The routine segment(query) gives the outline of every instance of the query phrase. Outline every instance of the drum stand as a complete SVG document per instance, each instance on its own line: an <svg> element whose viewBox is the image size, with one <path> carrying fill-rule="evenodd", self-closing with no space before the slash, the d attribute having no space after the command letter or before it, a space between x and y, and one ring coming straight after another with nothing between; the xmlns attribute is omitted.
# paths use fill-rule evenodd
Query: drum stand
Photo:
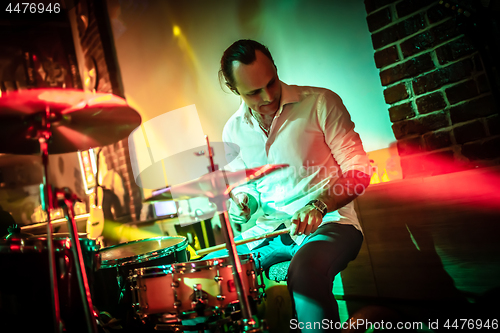
<svg viewBox="0 0 500 333"><path fill-rule="evenodd" d="M38 139L40 150L42 157L43 172L42 199L41 201L43 210L45 210L47 218L47 240L49 256L49 266L52 296L53 316L55 331L59 333L63 331L63 324L60 313L59 295L58 284L52 233L53 232L50 217L50 212L54 206L58 205L58 199L62 199L63 206L68 222L68 228L70 235L75 263L79 284L88 330L90 332L97 332L97 328L96 321L93 317L94 312L91 298L89 285L87 280L81 248L77 232L77 226L74 217L74 212L71 195L60 191L53 193L48 184L48 141L51 137L51 121L54 121L57 115L51 114L48 106L45 111L41 116L41 125L39 129L36 123L30 127L32 137ZM54 193L56 198L54 199Z"/></svg>
<svg viewBox="0 0 500 333"><path fill-rule="evenodd" d="M229 183L224 173L225 185L219 182L211 184L214 186L214 191L217 195L208 199L217 206L217 212L224 212L219 214L222 232L224 236L233 274L235 286L238 296L242 317L242 328L243 332L260 332L261 330L258 324L252 316L248 292L243 286L243 274L239 257L236 248L233 231L230 222L226 202L229 198ZM213 160L213 149L211 148L207 135L206 139L208 150L208 157L210 162L209 171L214 172L218 169Z"/></svg>

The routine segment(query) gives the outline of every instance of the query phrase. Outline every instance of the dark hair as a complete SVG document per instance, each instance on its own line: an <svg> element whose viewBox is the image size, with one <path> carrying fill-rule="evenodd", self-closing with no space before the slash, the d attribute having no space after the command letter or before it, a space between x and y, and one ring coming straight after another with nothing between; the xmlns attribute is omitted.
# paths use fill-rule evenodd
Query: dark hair
<svg viewBox="0 0 500 333"><path fill-rule="evenodd" d="M275 67L274 61L268 48L262 44L256 41L248 39L243 39L235 42L225 50L221 59L221 67L219 71L219 79L224 78L226 82L233 91L237 93L235 86L233 71L233 62L238 61L246 65L250 64L256 60L256 50L260 51L269 58Z"/></svg>

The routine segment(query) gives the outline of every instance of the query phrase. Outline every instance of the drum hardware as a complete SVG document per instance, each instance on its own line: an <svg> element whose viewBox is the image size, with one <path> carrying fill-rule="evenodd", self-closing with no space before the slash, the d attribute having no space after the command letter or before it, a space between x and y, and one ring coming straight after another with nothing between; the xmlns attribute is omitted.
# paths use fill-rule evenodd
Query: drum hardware
<svg viewBox="0 0 500 333"><path fill-rule="evenodd" d="M242 270L242 265L236 252L236 247L227 211L226 202L232 195L231 191L234 187L254 181L274 171L289 165L266 165L261 167L233 172L221 170L213 163L213 152L206 136L208 153L201 152L194 155L201 156L206 155L210 159L209 173L191 181L168 187L158 194L145 200L147 202L169 200L181 200L198 197L207 197L211 203L216 207L220 217L223 235L226 241L222 248L228 248L229 258L224 260L225 263L229 262L232 271L231 280L232 285L227 287L233 288L236 293L236 299L239 300L241 317L238 323L243 330L248 331L261 329L254 325L259 325L253 317L248 298L248 294L257 290L262 286L263 281L255 287L249 289L244 288L243 279L251 276L255 278L255 274L246 275ZM179 287L173 288L170 284L175 282L174 275L181 272L191 273L197 271L192 269L188 272L186 267L171 266L177 271L172 273L171 282L167 282L171 291L171 304L159 299L153 307L150 298L155 295L137 295L140 305L139 316L144 317L166 312L175 313L183 318L187 318L192 315L182 300L184 289ZM153 283L147 279L168 279L167 275L159 272L152 272L142 271L138 274L136 283L141 284ZM227 304L228 298L220 291L217 298L216 294L214 300ZM225 307L216 305L210 305L213 313L220 313ZM223 284L214 280L221 290ZM162 292L167 293L166 287L162 286ZM155 281L155 286L163 285ZM285 234L289 230L279 232ZM140 293L142 289L135 289ZM147 303L148 309L144 308Z"/></svg>
<svg viewBox="0 0 500 333"><path fill-rule="evenodd" d="M208 152L208 157L210 160L209 173L202 176L198 179L177 185L175 185L170 188L173 198L177 196L191 197L200 196L205 196L209 198L209 201L216 205L220 217L222 233L223 233L230 260L234 280L233 280L240 304L242 317L240 324L244 331L259 330L251 310L248 298L248 292L243 286L243 274L240 260L237 254L233 231L230 223L226 201L232 196L231 190L237 186L254 181L278 169L289 166L287 165L266 165L258 168L242 170L231 172L223 170L218 170L213 163L213 155L207 135L206 137Z"/></svg>
<svg viewBox="0 0 500 333"><path fill-rule="evenodd" d="M41 203L47 217L47 240L51 289L51 300L53 311L53 320L55 331L60 333L63 329L63 323L61 319L56 267L50 213L54 205L59 202L64 207L70 233L71 248L75 258L75 262L88 332L98 332L88 282L86 278L80 244L77 237L77 230L73 205L74 198L68 193L59 191L53 193L49 186L48 171L48 154L73 152L113 143L125 137L141 123L141 117L121 98L110 94L88 93L83 91L66 89L32 89L8 93L0 98L0 134L0 152L18 154L41 154L43 170L42 198Z"/></svg>
<svg viewBox="0 0 500 333"><path fill-rule="evenodd" d="M180 329L178 324L186 320L205 317L209 320L219 321L232 314L227 311L235 301L239 303L238 295L233 280L232 268L228 256L216 259L177 263L162 266L146 267L137 269L132 277L132 284L134 288L134 301L140 303L135 308L138 316L144 323L163 325L162 330L174 324ZM252 304L261 300L258 290L261 284L256 279L254 257L250 254L241 256L241 260L245 279L244 283L246 292L250 294ZM187 330L193 330L193 326L189 328L185 325L180 328ZM238 311L234 316L238 316L242 312ZM200 329L208 329L206 325Z"/></svg>
<svg viewBox="0 0 500 333"><path fill-rule="evenodd" d="M50 304L51 290L48 268L48 240L47 235L34 235L29 237L13 237L0 243L0 254L2 263L10 272L8 277L0 279L2 285L10 287L1 289L0 294L1 301L0 306L0 317L4 323L9 321L19 323L26 319L25 315L29 312L31 320L18 327L19 332L42 330L52 326L53 309ZM53 233L52 240L56 262L58 289L60 291L61 317L64 322L65 329L70 332L86 330L85 325L81 325L85 320L79 285L75 268L76 264L73 253L73 247L69 234ZM98 247L95 241L85 238L86 234L78 234L86 271L92 280L92 273L98 266ZM16 308L20 309L22 305L23 312L19 313Z"/></svg>
<svg viewBox="0 0 500 333"><path fill-rule="evenodd" d="M145 269L149 268L163 272L170 272L170 263L187 261L187 241L185 237L177 236L163 236L124 243L100 249L101 263L101 268L96 272L94 300L97 307L112 314L116 318L126 322L134 317L139 321L147 318L139 315L142 306L149 308L148 304L141 303L137 296L146 291L143 286L136 283L138 274Z"/></svg>
<svg viewBox="0 0 500 333"><path fill-rule="evenodd" d="M275 237L281 235L286 234L290 232L290 231L289 227L288 229L283 229L275 231L265 234L241 240L235 241L236 246L248 243L267 238ZM203 249L196 251L196 254L201 256L213 252L220 250L223 250L226 246L225 242L224 244L220 244L215 246Z"/></svg>
<svg viewBox="0 0 500 333"><path fill-rule="evenodd" d="M68 188L61 190L56 188L53 196L57 201L58 206L63 208L63 210L68 221L68 229L70 233L71 246L73 250L73 254L75 262L76 275L80 286L80 293L84 306L84 311L89 331L97 332L97 324L94 315L94 308L92 302L90 287L87 274L85 268L80 242L77 239L77 228L74 210L74 202L80 201ZM47 239L50 239L51 235L47 234Z"/></svg>

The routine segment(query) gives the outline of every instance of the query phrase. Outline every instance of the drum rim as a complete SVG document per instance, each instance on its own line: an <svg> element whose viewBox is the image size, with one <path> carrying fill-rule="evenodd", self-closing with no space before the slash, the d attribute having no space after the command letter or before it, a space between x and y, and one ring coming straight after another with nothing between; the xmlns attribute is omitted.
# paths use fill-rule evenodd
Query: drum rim
<svg viewBox="0 0 500 333"><path fill-rule="evenodd" d="M198 272L203 270L207 268L211 269L212 268L221 267L221 264L213 265L206 264L204 265L197 265L193 266L187 264L193 263L212 262L224 258L225 260L220 263L222 263L226 262L226 265L222 265L222 267L226 267L230 265L230 263L226 261L230 257L228 256L224 256L215 258L203 260L190 261L182 263L174 263L166 265L143 267L137 269L134 275L138 278L145 278L149 277L162 276L172 274L188 274ZM249 253L250 254L240 254L239 256L241 261L245 260L244 264L254 261L253 254ZM177 269L177 267L181 267L186 269ZM159 271L152 271L157 270Z"/></svg>
<svg viewBox="0 0 500 333"><path fill-rule="evenodd" d="M9 240L0 242L0 253L12 253L35 252L40 252L48 249L47 242L47 236L43 237L32 237L23 239ZM88 238L79 238L80 242L81 243L85 244L85 248L96 252L99 250L99 246L96 240ZM68 247L66 244L70 237L54 237L52 241L55 245L55 250L57 251L61 250L60 247Z"/></svg>
<svg viewBox="0 0 500 333"><path fill-rule="evenodd" d="M158 259L169 255L180 250L184 250L188 247L188 242L186 237L175 235L177 236L163 236L148 238L141 239L118 244L107 247L100 249L99 253L101 257L101 264L100 268L104 269L123 266L136 263L141 263L146 262L150 260ZM133 244L148 240L159 240L165 238L172 238L181 240L180 242L169 247L153 251L138 255L125 257L121 258L104 260L102 257L102 253L106 250L112 250L119 247L123 247L127 245ZM157 255L153 255L156 251Z"/></svg>

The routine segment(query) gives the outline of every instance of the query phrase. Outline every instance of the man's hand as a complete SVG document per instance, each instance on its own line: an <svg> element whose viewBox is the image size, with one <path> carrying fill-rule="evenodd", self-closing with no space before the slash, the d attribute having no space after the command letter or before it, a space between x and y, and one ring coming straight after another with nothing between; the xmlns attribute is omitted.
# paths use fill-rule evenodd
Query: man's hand
<svg viewBox="0 0 500 333"><path fill-rule="evenodd" d="M290 230L290 235L299 235L303 234L308 235L311 233L315 232L321 223L323 218L321 213L311 205L308 205L295 212L291 220L292 224Z"/></svg>
<svg viewBox="0 0 500 333"><path fill-rule="evenodd" d="M252 196L242 192L233 196L233 201L230 206L229 212L231 216L233 222L238 223L245 223L249 221L252 215L257 209L258 205L256 201Z"/></svg>

